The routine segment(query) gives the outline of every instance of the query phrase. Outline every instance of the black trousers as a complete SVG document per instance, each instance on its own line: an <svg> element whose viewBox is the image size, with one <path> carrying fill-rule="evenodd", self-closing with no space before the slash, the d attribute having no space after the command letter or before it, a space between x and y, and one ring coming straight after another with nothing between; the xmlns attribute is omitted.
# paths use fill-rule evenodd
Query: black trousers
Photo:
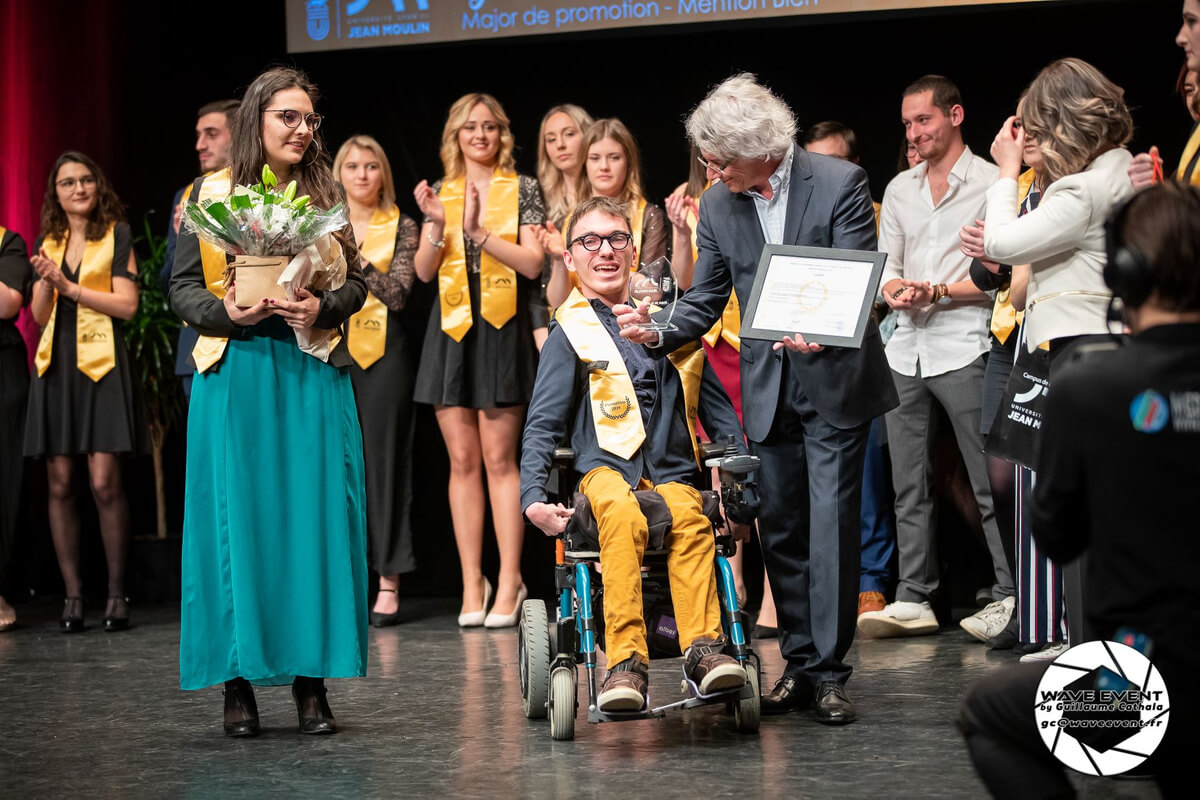
<svg viewBox="0 0 1200 800"><path fill-rule="evenodd" d="M862 477L870 421L849 429L836 428L821 417L785 366L776 418L766 441L754 443L754 452L762 461L758 476L761 498L759 528L765 563L777 609L780 631L780 645L788 674L803 675L813 684L823 681L847 682L852 669L843 661L855 634L860 566Z"/></svg>

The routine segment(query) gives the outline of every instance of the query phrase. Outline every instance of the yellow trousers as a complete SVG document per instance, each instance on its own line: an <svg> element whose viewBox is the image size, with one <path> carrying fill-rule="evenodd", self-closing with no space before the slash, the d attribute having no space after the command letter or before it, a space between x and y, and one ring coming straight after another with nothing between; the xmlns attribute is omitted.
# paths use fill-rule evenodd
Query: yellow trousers
<svg viewBox="0 0 1200 800"><path fill-rule="evenodd" d="M589 499L599 532L604 596L604 616L607 664L612 667L636 653L649 660L643 605L640 570L648 539L647 523L628 483L618 472L606 466L591 470L580 482L580 491ZM714 566L715 546L711 523L703 513L700 492L687 484L671 483L653 486L643 478L637 489L652 489L664 498L673 516L672 529L666 538L669 580L681 648L686 649L696 638L721 636L721 620Z"/></svg>

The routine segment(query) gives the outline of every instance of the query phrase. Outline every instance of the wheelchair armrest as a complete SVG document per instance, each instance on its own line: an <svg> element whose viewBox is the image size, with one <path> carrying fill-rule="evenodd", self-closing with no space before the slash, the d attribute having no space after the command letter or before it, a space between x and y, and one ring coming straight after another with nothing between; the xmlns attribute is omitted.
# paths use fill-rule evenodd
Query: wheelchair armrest
<svg viewBox="0 0 1200 800"><path fill-rule="evenodd" d="M712 466L709 461L720 458L726 455L728 444L717 442L699 442L699 448L701 459L708 466Z"/></svg>
<svg viewBox="0 0 1200 800"><path fill-rule="evenodd" d="M560 446L554 449L552 457L552 465L561 469L569 469L573 467L575 459L575 453L572 448Z"/></svg>

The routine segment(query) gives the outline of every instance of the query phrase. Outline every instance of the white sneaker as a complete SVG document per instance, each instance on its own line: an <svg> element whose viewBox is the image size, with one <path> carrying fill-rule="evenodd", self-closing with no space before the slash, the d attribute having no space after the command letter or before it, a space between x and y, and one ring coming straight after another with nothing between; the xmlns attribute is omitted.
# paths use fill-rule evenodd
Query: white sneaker
<svg viewBox="0 0 1200 800"><path fill-rule="evenodd" d="M928 602L916 602L898 601L887 605L883 610L866 612L857 618L857 627L859 632L866 636L877 638L924 635L936 633L940 626Z"/></svg>
<svg viewBox="0 0 1200 800"><path fill-rule="evenodd" d="M1043 649L1021 656L1020 662L1025 663L1033 663L1051 661L1069 649L1069 644L1066 642L1057 642L1046 645Z"/></svg>
<svg viewBox="0 0 1200 800"><path fill-rule="evenodd" d="M985 643L990 639L996 636L1006 628L1015 608L1015 597L1010 596L1001 600L990 603L978 612L961 620L960 627L977 639Z"/></svg>

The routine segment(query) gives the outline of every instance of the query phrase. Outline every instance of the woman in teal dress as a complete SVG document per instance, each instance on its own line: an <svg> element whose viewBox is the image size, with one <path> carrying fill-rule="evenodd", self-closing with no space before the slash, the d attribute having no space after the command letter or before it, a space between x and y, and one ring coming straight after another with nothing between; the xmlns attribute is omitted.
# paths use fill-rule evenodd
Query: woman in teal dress
<svg viewBox="0 0 1200 800"><path fill-rule="evenodd" d="M325 359L300 351L295 334L306 329L338 329L364 303L366 287L348 230L334 235L347 257L346 285L324 293L299 290L295 302L280 301L246 309L236 307L236 283L220 298L212 289L225 263L225 255L181 230L170 285L170 306L202 336L192 356L197 370L189 413L180 646L181 687L197 689L225 682L225 732L230 736L253 735L260 729L252 685L291 685L303 733L334 733L337 727L325 697L324 678L365 676L367 655L367 580L363 445L347 364L351 359L342 340ZM279 67L261 74L247 90L235 122L231 169L195 181L193 198L224 197L232 185L256 183L263 164L269 164L282 185L293 179L316 207L328 208L341 198L325 150L314 136L322 119L312 111L318 93L302 72Z"/></svg>

